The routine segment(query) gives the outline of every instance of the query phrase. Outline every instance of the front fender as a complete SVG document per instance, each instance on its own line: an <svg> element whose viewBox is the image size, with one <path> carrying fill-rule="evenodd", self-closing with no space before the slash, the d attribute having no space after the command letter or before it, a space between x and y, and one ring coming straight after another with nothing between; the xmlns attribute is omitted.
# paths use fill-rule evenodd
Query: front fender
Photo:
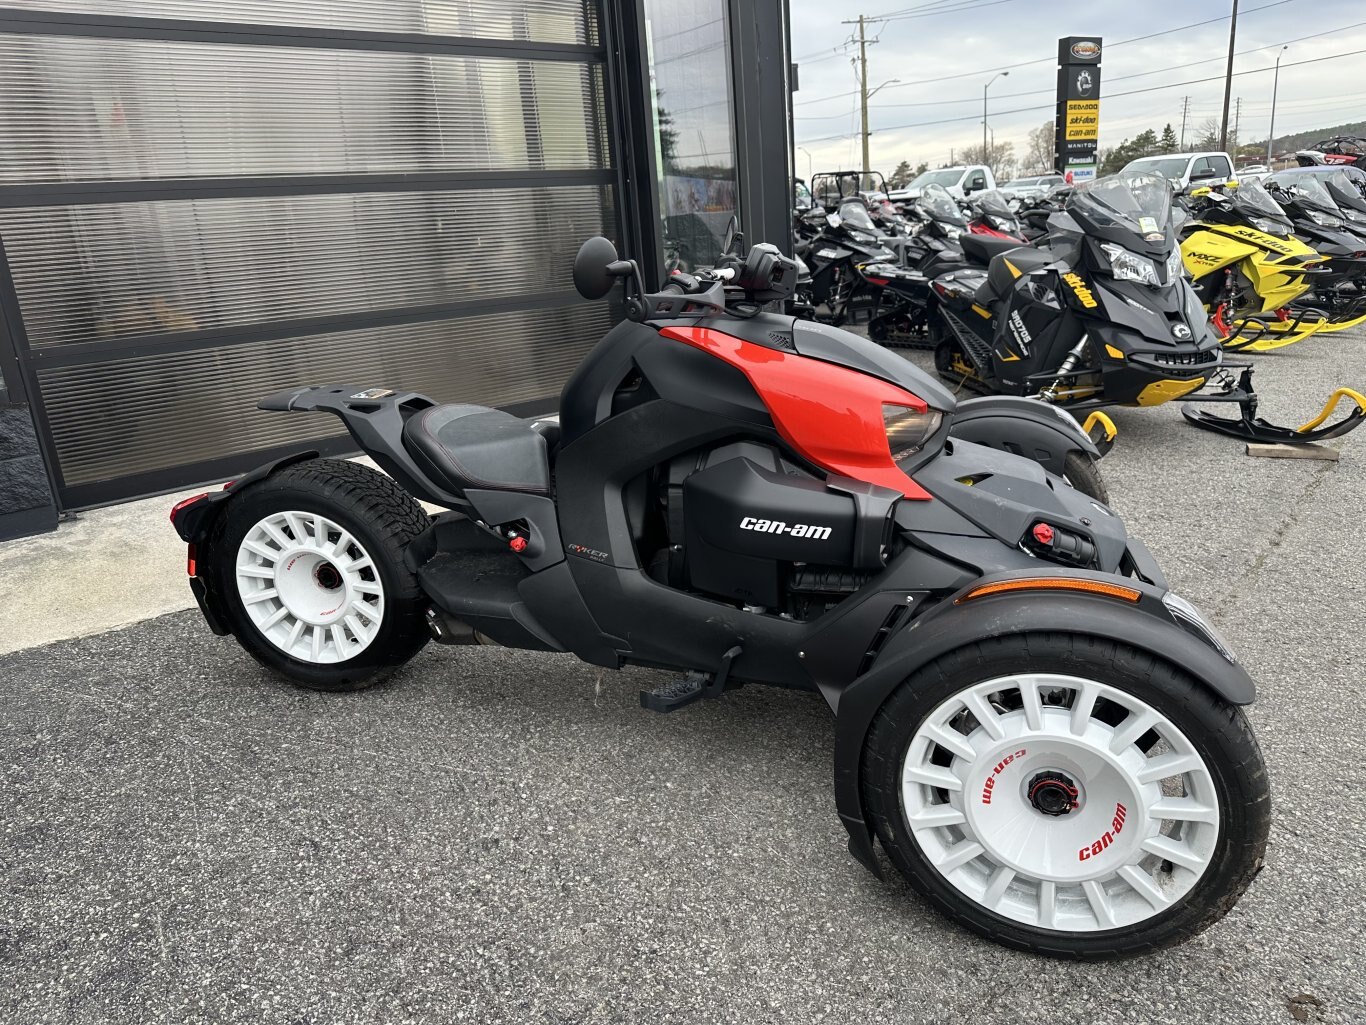
<svg viewBox="0 0 1366 1025"><path fill-rule="evenodd" d="M1069 415L1061 415L1062 411L1037 400L1018 396L982 396L960 401L954 411L950 433L952 437L1030 458L1055 475L1063 475L1066 456L1078 451L1093 460L1101 458L1102 452Z"/></svg>
<svg viewBox="0 0 1366 1025"><path fill-rule="evenodd" d="M1079 572L1054 573L1049 576L1117 583L1141 592L1137 603L1077 591L1055 590L1016 591L964 601L964 595L983 584L1038 576L1038 572L1018 571L981 578L907 625L886 643L870 671L850 682L832 702L836 716L834 764L836 808L850 835L850 854L876 874L881 874L873 853L872 831L864 816L860 768L865 738L879 709L901 683L943 655L983 640L1012 635L1059 632L1121 642L1180 667L1226 702L1243 706L1255 700L1255 683L1241 666L1228 660L1198 628L1175 618L1161 600L1166 590L1135 577Z"/></svg>

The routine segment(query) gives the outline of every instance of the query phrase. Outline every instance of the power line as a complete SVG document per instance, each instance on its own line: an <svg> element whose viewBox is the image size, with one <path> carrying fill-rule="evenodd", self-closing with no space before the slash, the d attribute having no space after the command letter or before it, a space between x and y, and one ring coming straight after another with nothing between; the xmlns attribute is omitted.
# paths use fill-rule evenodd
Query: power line
<svg viewBox="0 0 1366 1025"><path fill-rule="evenodd" d="M1148 87L1109 94L1106 98L1110 99L1217 81L1224 81L1225 75ZM881 132L896 131L912 128L979 120L978 115L971 115L879 128ZM1351 56L1366 54L1366 49L1348 52L1284 64L1285 68L1319 63ZM1054 109L1055 104L1046 104L995 112L998 117L1012 114ZM1269 72L1272 68L1258 68L1233 73L1234 77ZM845 134L802 140L806 142L818 142L843 139Z"/></svg>
<svg viewBox="0 0 1366 1025"><path fill-rule="evenodd" d="M1365 21L1350 24L1292 39L1238 51L1234 56L1240 56L1345 31L1366 25ZM936 107L957 104L977 103L979 98L974 96L947 100L923 101L895 104L880 103L870 104L870 108L881 109L896 109L912 107ZM1109 84L1197 66L1201 64L1224 60L1223 55L1201 61L1190 62L1109 78ZM998 100L1053 93L1055 88L1029 90L999 95ZM827 120L844 116L840 115L800 115L795 120Z"/></svg>
<svg viewBox="0 0 1366 1025"><path fill-rule="evenodd" d="M1048 57L1007 65L1000 65L928 79L901 83L888 88L905 88L976 76L997 70L1009 70L1041 64L1056 64L1056 57ZM1229 20L1229 16L1217 17L1107 44L1106 50L1183 30ZM1274 2L1242 11L1243 16L1295 1L1291 0L1274 0ZM852 93L841 93L810 100L798 101L794 106L807 105L847 96Z"/></svg>

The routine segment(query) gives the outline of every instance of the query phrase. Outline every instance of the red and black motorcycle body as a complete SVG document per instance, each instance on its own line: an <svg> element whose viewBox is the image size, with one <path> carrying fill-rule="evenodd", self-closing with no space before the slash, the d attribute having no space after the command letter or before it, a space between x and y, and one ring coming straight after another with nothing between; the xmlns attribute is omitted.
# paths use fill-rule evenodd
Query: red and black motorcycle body
<svg viewBox="0 0 1366 1025"><path fill-rule="evenodd" d="M855 857L878 872L859 787L859 758L872 717L895 686L947 649L1020 630L1055 630L1125 641L1176 663L1231 702L1252 701L1252 680L1163 604L1166 585L1154 561L1114 514L1017 452L1082 446L1084 436L1066 414L1023 399L989 399L960 404L928 374L863 338L822 325L764 312L742 317L698 310L687 296L657 294L631 300L637 317L609 330L568 381L561 396L558 426L483 409L467 437L427 438L423 427L476 407L443 407L422 395L348 386L324 386L279 393L260 404L266 409L331 411L341 417L358 444L413 497L451 509L408 545L407 560L431 604L429 619L437 636L478 636L510 647L569 652L594 665L663 667L706 680L708 698L747 681L820 691L837 715L836 797ZM191 503L173 517L184 540L202 548L212 540L214 518L239 487ZM1123 601L1077 590L1013 590L1010 583L1041 578L1122 583L1135 597ZM893 453L885 421L889 406L928 425L918 443ZM220 631L229 584L199 574L195 588L210 624ZM1000 594L979 597L982 584L1004 583ZM1055 540L1042 545L1040 523Z"/></svg>

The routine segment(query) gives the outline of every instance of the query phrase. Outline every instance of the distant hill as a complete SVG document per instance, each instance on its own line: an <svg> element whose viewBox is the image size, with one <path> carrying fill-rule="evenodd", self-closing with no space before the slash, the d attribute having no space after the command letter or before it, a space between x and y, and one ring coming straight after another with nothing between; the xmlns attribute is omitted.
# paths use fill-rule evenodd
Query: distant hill
<svg viewBox="0 0 1366 1025"><path fill-rule="evenodd" d="M1317 129L1290 135L1276 137L1273 148L1276 153L1288 153L1307 148L1315 143L1337 136L1353 136L1366 138L1366 120L1327 128ZM1244 145L1255 145L1265 148L1265 140L1255 143L1250 142Z"/></svg>

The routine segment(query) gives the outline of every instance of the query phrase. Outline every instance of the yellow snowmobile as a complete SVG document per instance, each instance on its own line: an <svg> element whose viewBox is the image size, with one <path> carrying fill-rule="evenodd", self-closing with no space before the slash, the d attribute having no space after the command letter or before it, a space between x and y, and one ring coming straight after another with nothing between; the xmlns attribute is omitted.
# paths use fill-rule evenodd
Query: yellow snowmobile
<svg viewBox="0 0 1366 1025"><path fill-rule="evenodd" d="M1309 309L1291 310L1291 303L1310 292L1316 276L1326 273L1327 259L1292 234L1293 226L1285 211L1260 184L1230 181L1219 186L1198 186L1182 196L1182 204L1194 217L1182 227L1182 257L1197 293L1211 317L1211 323L1226 350L1268 352L1306 339L1330 325L1323 313Z"/></svg>

